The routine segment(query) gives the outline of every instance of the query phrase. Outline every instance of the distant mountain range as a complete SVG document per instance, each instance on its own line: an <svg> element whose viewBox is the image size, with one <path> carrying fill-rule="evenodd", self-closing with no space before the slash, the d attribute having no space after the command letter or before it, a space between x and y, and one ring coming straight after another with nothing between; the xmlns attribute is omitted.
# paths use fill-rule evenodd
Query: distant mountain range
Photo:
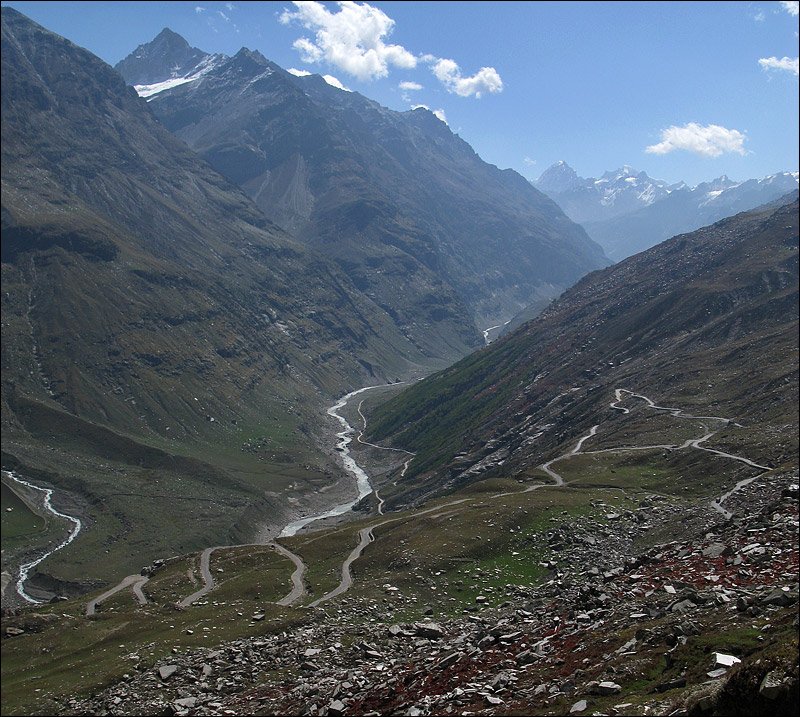
<svg viewBox="0 0 800 717"><path fill-rule="evenodd" d="M737 183L725 176L691 187L683 182L672 184L650 178L645 172L639 172L626 165L619 170L607 172L598 179L580 177L566 162L560 161L549 168L532 184L556 201L570 218L582 225L590 236L602 246L609 257L616 261L646 249L672 236L708 225L723 218L764 204L798 188L798 172L785 172Z"/></svg>
<svg viewBox="0 0 800 717"><path fill-rule="evenodd" d="M721 440L749 446L749 452L772 465L794 465L797 457L798 204L795 196L672 239L582 279L533 320L442 372L411 387L370 414L370 441L385 441L417 454L400 486L383 491L390 506L495 475L526 475L549 456L565 451L605 413L616 388L627 388L706 415L730 416L746 427L757 421L758 431L741 430Z"/></svg>
<svg viewBox="0 0 800 717"><path fill-rule="evenodd" d="M140 46L115 68L139 91L160 121L225 176L241 186L270 220L335 260L378 305L392 314L409 339L431 352L444 343L458 350L480 343L479 329L501 323L538 298L555 296L589 270L608 264L600 248L552 202L511 169L503 171L482 161L472 148L425 108L396 113L358 94L333 87L318 75L296 77L256 52L243 49L231 58L199 52L167 29L150 43Z"/></svg>

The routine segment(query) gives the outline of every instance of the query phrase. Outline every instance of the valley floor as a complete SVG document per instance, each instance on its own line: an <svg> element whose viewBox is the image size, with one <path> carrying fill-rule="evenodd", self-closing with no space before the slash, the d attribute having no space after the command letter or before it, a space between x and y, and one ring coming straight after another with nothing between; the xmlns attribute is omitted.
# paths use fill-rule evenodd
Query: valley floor
<svg viewBox="0 0 800 717"><path fill-rule="evenodd" d="M130 580L147 594L144 605L126 589L104 597L97 614L88 619L77 601L7 614L3 621L4 713L13 714L387 714L707 714L795 714L797 677L798 524L796 471L777 470L709 445L715 430L731 423L723 417L689 416L678 409L660 407L646 397L618 389L608 412L675 418L657 424L664 437L609 449L600 423L527 482L494 477L423 506L282 539L282 546L234 546L166 561L154 567L146 585ZM705 462L706 480L695 487L675 477L687 455ZM397 451L389 477L398 478L410 457ZM361 449L386 454L378 445Z"/></svg>

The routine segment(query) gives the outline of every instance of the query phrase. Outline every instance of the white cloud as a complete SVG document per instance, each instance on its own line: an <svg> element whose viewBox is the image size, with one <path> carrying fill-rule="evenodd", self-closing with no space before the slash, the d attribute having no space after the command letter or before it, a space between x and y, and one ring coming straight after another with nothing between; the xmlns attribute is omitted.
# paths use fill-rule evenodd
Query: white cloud
<svg viewBox="0 0 800 717"><path fill-rule="evenodd" d="M645 152L653 154L665 154L678 150L684 150L708 157L717 157L724 153L732 152L744 155L746 151L743 146L746 136L740 131L712 124L704 126L691 122L681 127L675 126L662 130L660 143L646 147Z"/></svg>
<svg viewBox="0 0 800 717"><path fill-rule="evenodd" d="M781 0L781 4L788 13L793 16L798 16L800 13L800 0Z"/></svg>
<svg viewBox="0 0 800 717"><path fill-rule="evenodd" d="M323 59L324 53L316 45L306 38L299 38L293 43L293 47L301 53L301 58L304 62L315 63Z"/></svg>
<svg viewBox="0 0 800 717"><path fill-rule="evenodd" d="M400 45L388 44L384 41L391 33L396 23L382 11L367 4L359 4L349 1L338 2L339 12L331 12L320 2L304 0L294 0L295 11L284 10L279 19L282 24L297 22L314 33L314 40L304 37L297 39L293 45L300 53L304 62L314 63L323 60L363 81L387 76L391 66L409 69L417 65L416 57Z"/></svg>
<svg viewBox="0 0 800 717"><path fill-rule="evenodd" d="M200 14L204 12L207 9L201 6L195 6L194 10L196 14Z"/></svg>
<svg viewBox="0 0 800 717"><path fill-rule="evenodd" d="M327 74L322 75L323 79L330 85L336 88L347 92L351 92L351 90L342 84L340 80L334 76Z"/></svg>
<svg viewBox="0 0 800 717"><path fill-rule="evenodd" d="M225 5L229 12L231 12L236 9L236 7L233 3L229 2L226 2Z"/></svg>
<svg viewBox="0 0 800 717"><path fill-rule="evenodd" d="M303 61L310 64L325 62L363 81L386 77L392 67L412 69L420 62L432 65L434 75L444 84L448 91L463 97L481 97L483 92L496 93L503 90L503 82L494 67L484 67L472 76L463 76L455 60L440 58L428 53L417 56L401 45L386 43L396 23L381 10L366 3L358 3L351 0L341 0L333 11L320 2L313 0L293 0L294 9L284 9L278 20L286 26L297 22L314 36L301 36L292 43ZM405 92L416 91L423 88L418 82L400 82L399 88Z"/></svg>
<svg viewBox="0 0 800 717"><path fill-rule="evenodd" d="M293 75L300 77L308 76L312 74L310 71L301 69L293 68L287 68L287 72Z"/></svg>
<svg viewBox="0 0 800 717"><path fill-rule="evenodd" d="M753 14L753 20L756 22L764 22L766 18L766 14L763 10L759 10L754 16Z"/></svg>
<svg viewBox="0 0 800 717"><path fill-rule="evenodd" d="M524 163L529 166L534 166L537 164L537 160L531 158L527 156L525 156L523 160Z"/></svg>
<svg viewBox="0 0 800 717"><path fill-rule="evenodd" d="M502 91L503 87L502 79L493 67L484 67L471 77L464 77L457 63L451 59L434 59L433 73L446 88L450 92L463 97L474 96L479 99L483 92L496 93Z"/></svg>
<svg viewBox="0 0 800 717"><path fill-rule="evenodd" d="M775 57L763 58L758 60L759 64L765 71L774 70L780 70L790 72L796 76L800 75L799 58L791 58L786 56L780 59Z"/></svg>

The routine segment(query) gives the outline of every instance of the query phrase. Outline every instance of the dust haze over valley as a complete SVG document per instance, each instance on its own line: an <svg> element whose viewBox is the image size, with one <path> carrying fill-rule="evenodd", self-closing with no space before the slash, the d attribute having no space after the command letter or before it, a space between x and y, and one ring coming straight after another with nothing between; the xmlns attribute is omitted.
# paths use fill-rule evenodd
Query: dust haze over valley
<svg viewBox="0 0 800 717"><path fill-rule="evenodd" d="M302 714L306 715L577 714L798 715L798 177L792 155L781 172L745 181L665 182L625 166L588 180L560 161L534 181L485 161L437 109L391 109L327 75L283 67L254 49L197 48L168 26L113 66L28 17L2 7L2 714ZM395 23L369 3L297 3L276 15L283 26L305 28L305 61L336 63L327 43L334 34L377 28L372 50L385 66L427 67L450 95L489 104L510 90L493 66L468 77L455 62L384 43ZM653 156L678 150L745 156L743 133L689 122L646 149ZM196 19L234 27L235 4L195 7ZM356 42L341 67L358 79L365 48ZM797 17L797 3L775 3L782 14Z"/></svg>

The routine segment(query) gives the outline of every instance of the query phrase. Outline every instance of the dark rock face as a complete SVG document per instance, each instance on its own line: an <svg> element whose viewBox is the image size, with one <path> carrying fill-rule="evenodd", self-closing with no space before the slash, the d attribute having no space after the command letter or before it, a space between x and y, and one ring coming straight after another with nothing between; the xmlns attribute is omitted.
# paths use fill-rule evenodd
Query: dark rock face
<svg viewBox="0 0 800 717"><path fill-rule="evenodd" d="M114 67L131 85L145 85L163 81L168 79L190 75L203 61L211 58L212 56L196 48L191 48L184 38L165 27L158 36L151 42L141 45Z"/></svg>
<svg viewBox="0 0 800 717"><path fill-rule="evenodd" d="M541 295L553 296L587 272L605 264L601 250L549 200L513 171L502 171L482 161L470 147L430 112L422 109L402 113L391 111L357 94L333 88L319 76L295 77L257 53L243 50L196 81L156 94L148 100L157 118L223 174L241 186L271 220L332 257L355 277L356 282L420 342L431 331L449 331L480 345L474 329L506 319ZM130 83L135 75L122 73Z"/></svg>
<svg viewBox="0 0 800 717"><path fill-rule="evenodd" d="M186 373L204 377L213 393L217 371L243 370L234 382L245 381L259 356L282 372L288 362L315 362L309 353L336 352L328 366L349 362L351 377L363 372L357 357L375 367L382 367L365 346L380 334L400 339L399 356L411 349L389 317L364 296L336 266L307 251L263 217L242 192L207 167L155 121L142 100L110 68L89 53L38 26L11 9L3 9L3 220L3 262L12 287L18 282L33 292L36 304L28 313L39 348L41 369L52 378L49 390L64 408L86 418L125 423L123 401L98 389L100 385L119 382L128 391L159 395L163 383ZM145 399L145 425L155 426L170 400L160 407ZM25 370L15 383L17 390L26 390ZM222 410L209 404L200 418ZM64 374L68 365L79 369L69 380ZM4 363L10 381L18 368ZM365 349L345 358L360 343ZM82 336L78 345L68 336Z"/></svg>

